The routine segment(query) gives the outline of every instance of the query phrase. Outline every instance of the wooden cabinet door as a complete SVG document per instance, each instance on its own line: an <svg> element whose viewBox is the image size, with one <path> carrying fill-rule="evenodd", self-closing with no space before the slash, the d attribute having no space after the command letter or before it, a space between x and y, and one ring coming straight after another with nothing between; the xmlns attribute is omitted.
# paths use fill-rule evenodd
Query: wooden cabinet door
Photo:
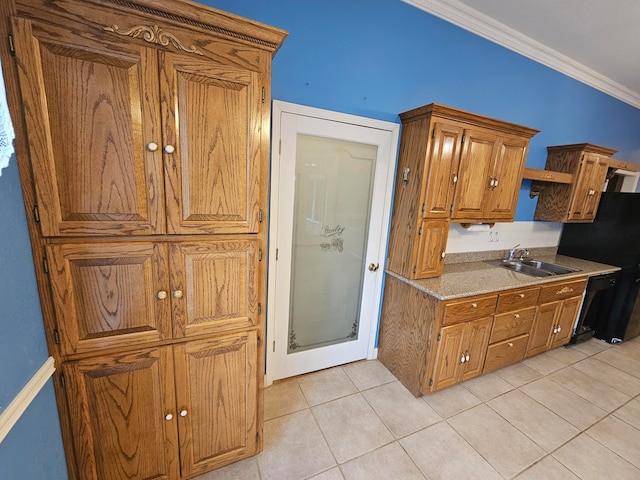
<svg viewBox="0 0 640 480"><path fill-rule="evenodd" d="M442 328L439 336L433 378L432 392L458 383L461 365L461 357L464 346L464 337L466 326L466 322Z"/></svg>
<svg viewBox="0 0 640 480"><path fill-rule="evenodd" d="M552 332L550 348L556 348L568 344L573 334L573 328L578 315L582 299L580 296L564 300L555 323L554 330Z"/></svg>
<svg viewBox="0 0 640 480"><path fill-rule="evenodd" d="M158 81L158 61L156 51L131 44L120 44L110 52L109 39L94 31L83 35L82 27L60 28L14 17L13 30L30 154L34 176L41 229L43 236L152 234L165 232L161 158L159 152L150 151L146 145L160 141Z"/></svg>
<svg viewBox="0 0 640 480"><path fill-rule="evenodd" d="M421 223L416 262L416 268L412 278L418 279L441 276L444 265L445 252L449 228L449 220L428 220Z"/></svg>
<svg viewBox="0 0 640 480"><path fill-rule="evenodd" d="M193 242L178 242L170 245L171 293L175 337L189 337L202 334L210 334L237 328L248 328L256 325L258 320L258 272L259 252L258 241L249 239L228 239L224 240Z"/></svg>
<svg viewBox="0 0 640 480"><path fill-rule="evenodd" d="M557 301L539 305L533 324L529 338L529 342L527 348L527 356L535 355L543 352L548 349L550 338L563 301Z"/></svg>
<svg viewBox="0 0 640 480"><path fill-rule="evenodd" d="M484 220L505 221L513 221L522 179L522 174L524 166L528 144L528 140L517 137L506 137L501 139L492 174L493 185L490 189L484 215Z"/></svg>
<svg viewBox="0 0 640 480"><path fill-rule="evenodd" d="M462 366L461 371L460 382L472 378L481 374L483 369L492 326L492 317L485 317L468 323L466 329L464 342L465 350L465 362Z"/></svg>
<svg viewBox="0 0 640 480"><path fill-rule="evenodd" d="M453 200L457 179L457 175L461 150L463 131L463 127L436 122L434 125L431 142L431 148L428 158L428 171L424 173L427 184L424 193L422 214L423 218L437 218L448 219Z"/></svg>
<svg viewBox="0 0 640 480"><path fill-rule="evenodd" d="M74 362L66 362L62 367L65 380L76 464L77 477L84 480L157 479L175 480L179 475L177 422L175 408L175 391L171 353L170 347L143 350L119 355L94 357Z"/></svg>
<svg viewBox="0 0 640 480"><path fill-rule="evenodd" d="M257 335L254 330L244 333L200 341L193 341L175 346L176 382L180 444L180 457L183 477L189 477L255 454L259 445L258 430L258 402L257 373Z"/></svg>
<svg viewBox="0 0 640 480"><path fill-rule="evenodd" d="M584 208L583 219L589 221L593 221L595 218L602 193L602 189L608 172L608 165L605 159L599 158L597 164L592 171L592 177L590 182L591 188L587 193L587 195Z"/></svg>
<svg viewBox="0 0 640 480"><path fill-rule="evenodd" d="M93 243L48 245L47 251L52 293L62 349L65 354L88 353L109 347L128 347L132 345L160 341L171 337L170 307L168 295L168 274L166 246L147 242L115 243Z"/></svg>
<svg viewBox="0 0 640 480"><path fill-rule="evenodd" d="M265 127L262 116L262 92L258 74L238 67L221 65L191 56L163 53L161 57L161 80L164 135L163 139L165 168L168 232L174 234L201 233L257 233L261 218L260 208L264 208L260 192L265 190L267 180L260 175L261 165L269 159L262 158L261 141ZM172 153L167 153L166 145L173 147Z"/></svg>
<svg viewBox="0 0 640 480"><path fill-rule="evenodd" d="M582 158L580 167L577 174L577 181L572 198L568 216L568 221L585 220L589 213L594 213L597 206L597 202L589 201L597 196L599 200L600 194L595 192L600 192L605 178L603 176L601 185L594 185L600 171L599 162L599 156L595 154L585 153ZM606 177L606 163L604 166Z"/></svg>
<svg viewBox="0 0 640 480"><path fill-rule="evenodd" d="M467 221L482 220L485 214L484 210L485 200L491 186L490 183L492 178L494 161L498 139L496 135L490 132L478 130L465 130L456 191L451 220L456 221Z"/></svg>

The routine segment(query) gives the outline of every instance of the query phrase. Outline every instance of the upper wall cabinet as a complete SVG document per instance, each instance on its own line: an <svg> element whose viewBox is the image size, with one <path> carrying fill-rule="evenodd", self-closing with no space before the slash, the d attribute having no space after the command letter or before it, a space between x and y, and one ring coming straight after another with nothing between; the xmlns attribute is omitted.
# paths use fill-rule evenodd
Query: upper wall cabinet
<svg viewBox="0 0 640 480"><path fill-rule="evenodd" d="M541 220L570 223L588 223L594 220L602 191L603 186L606 180L610 158L617 150L586 143L569 145L553 146L547 148L548 154L545 169L573 175L573 181L567 184L563 183L549 183L540 193L534 217L537 220Z"/></svg>
<svg viewBox="0 0 640 480"><path fill-rule="evenodd" d="M390 240L388 269L409 279L426 278L440 275L443 267L449 222L471 223L482 222L513 221L529 141L538 131L533 129L489 118L436 104L431 104L399 115L403 124Z"/></svg>
<svg viewBox="0 0 640 480"><path fill-rule="evenodd" d="M29 144L34 173L41 231L45 236L216 233L257 233L262 207L259 195L268 153L261 144L264 128L263 101L269 70L271 52L238 48L223 41L215 42L215 58L207 58L210 39L174 25L147 26L148 20L119 16L112 10L103 10L100 19L85 19L72 29L23 18L14 19L13 30ZM174 52L162 51L142 39L154 37L173 46Z"/></svg>

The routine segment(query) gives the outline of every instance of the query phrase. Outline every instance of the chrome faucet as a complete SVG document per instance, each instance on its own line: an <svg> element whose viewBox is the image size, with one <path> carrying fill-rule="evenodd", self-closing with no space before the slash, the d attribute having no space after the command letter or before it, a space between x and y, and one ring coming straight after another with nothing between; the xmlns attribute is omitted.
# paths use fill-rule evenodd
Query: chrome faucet
<svg viewBox="0 0 640 480"><path fill-rule="evenodd" d="M523 260L525 256L529 256L529 250L525 248L518 250L516 249L521 245L519 244L518 244L508 251L510 252L509 253L508 260L513 260L517 257L519 260Z"/></svg>

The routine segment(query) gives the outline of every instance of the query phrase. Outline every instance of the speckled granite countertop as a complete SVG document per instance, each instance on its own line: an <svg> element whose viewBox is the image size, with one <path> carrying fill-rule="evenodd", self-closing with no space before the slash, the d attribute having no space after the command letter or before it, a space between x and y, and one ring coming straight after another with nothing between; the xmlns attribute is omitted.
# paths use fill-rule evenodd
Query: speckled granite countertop
<svg viewBox="0 0 640 480"><path fill-rule="evenodd" d="M439 277L421 280L410 280L387 270L386 273L412 286L441 300L445 300L516 288L548 283L557 281L604 274L614 272L621 268L618 267L561 255L549 255L539 256L535 255L535 259L577 269L577 272L547 277L534 277L480 261L474 262L450 264L445 264L443 275Z"/></svg>

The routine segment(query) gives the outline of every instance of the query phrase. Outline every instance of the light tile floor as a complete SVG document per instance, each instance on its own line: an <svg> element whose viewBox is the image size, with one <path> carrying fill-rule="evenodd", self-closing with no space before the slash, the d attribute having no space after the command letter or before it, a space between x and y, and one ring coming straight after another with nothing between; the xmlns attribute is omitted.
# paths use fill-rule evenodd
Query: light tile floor
<svg viewBox="0 0 640 480"><path fill-rule="evenodd" d="M527 359L520 363L421 398L414 398L379 361L362 361L277 382L265 391L264 451L256 456L201 476L196 480L300 480L369 480L382 479L421 480L474 479L563 480L640 479L640 342L639 338L613 346L595 339L578 345L558 349Z"/></svg>

